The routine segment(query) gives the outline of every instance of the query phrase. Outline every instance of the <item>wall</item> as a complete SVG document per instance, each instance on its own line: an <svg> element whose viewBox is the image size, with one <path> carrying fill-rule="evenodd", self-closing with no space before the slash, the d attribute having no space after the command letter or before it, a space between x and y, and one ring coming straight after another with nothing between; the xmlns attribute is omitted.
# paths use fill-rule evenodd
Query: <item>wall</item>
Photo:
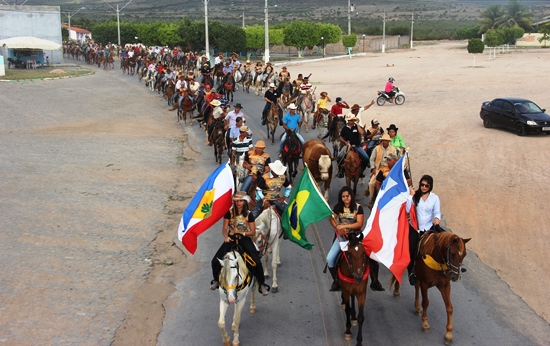
<svg viewBox="0 0 550 346"><path fill-rule="evenodd" d="M48 40L61 44L62 43L61 28L61 15L59 6L33 6L5 5L0 7L0 39L23 36L31 36ZM50 63L62 63L62 51L44 51L44 53L50 57Z"/></svg>
<svg viewBox="0 0 550 346"><path fill-rule="evenodd" d="M546 41L539 42L539 39L544 36L543 35L542 33L526 33L523 37L516 40L516 46L519 47L537 47L550 46L550 42L546 40Z"/></svg>

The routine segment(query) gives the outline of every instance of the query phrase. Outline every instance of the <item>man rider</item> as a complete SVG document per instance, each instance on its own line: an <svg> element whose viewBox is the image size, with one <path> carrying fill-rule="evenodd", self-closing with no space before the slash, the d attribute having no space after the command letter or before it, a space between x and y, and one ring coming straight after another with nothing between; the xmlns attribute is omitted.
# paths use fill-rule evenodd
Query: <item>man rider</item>
<svg viewBox="0 0 550 346"><path fill-rule="evenodd" d="M287 206L285 199L289 197L292 188L285 174L287 167L283 165L280 160L277 160L269 165L270 171L259 177L258 175L256 193L256 204L252 212L252 213L256 219L261 213L263 209L268 207L274 204L281 216Z"/></svg>
<svg viewBox="0 0 550 346"><path fill-rule="evenodd" d="M295 104L292 103L287 107L289 111L283 118L283 125L282 125L285 130L285 132L281 138L278 155L281 157L283 148L287 137L287 131L291 131L294 132L301 143L301 148L303 148L305 142L303 138L299 133L299 123L301 119L300 115L296 114L296 110L297 108Z"/></svg>
<svg viewBox="0 0 550 346"><path fill-rule="evenodd" d="M367 189L370 200L367 206L371 210L374 204L376 188L375 190L376 182L376 178L380 171L387 173L390 169L386 159L389 154L393 153L397 153L396 148L391 145L390 142L391 139L388 134L383 134L380 139L380 144L375 147L370 157L371 174Z"/></svg>
<svg viewBox="0 0 550 346"><path fill-rule="evenodd" d="M257 179L257 177L269 172L269 165L271 161L270 155L266 152L264 150L266 146L264 141L260 140L255 143L254 150L250 150L245 156L245 160L243 164L244 168L248 169L249 175L245 179L241 187L241 191L248 192L249 189L254 179Z"/></svg>
<svg viewBox="0 0 550 346"><path fill-rule="evenodd" d="M342 97L336 97L336 103L331 107L330 116L330 121L329 128L326 135L321 139L326 139L334 130L334 129L337 125L338 119L341 118L343 119L343 109L349 109L350 107L346 101L343 101Z"/></svg>
<svg viewBox="0 0 550 346"><path fill-rule="evenodd" d="M264 95L264 99L266 102L262 114L262 125L266 125L267 116L272 104L277 106L279 109L279 115L281 115L282 111L278 101L281 95L281 93L277 90L275 90L275 84L270 82L269 88ZM280 116L279 126L282 126L282 117Z"/></svg>
<svg viewBox="0 0 550 346"><path fill-rule="evenodd" d="M350 113L345 116L345 118L347 125L342 128L340 135L340 141L347 146L354 147L355 151L359 154L361 161L361 178L365 177L364 176L363 171L366 167L369 161L369 157L363 149L361 145L361 139L365 132L363 128L355 123L356 119L357 119L353 113ZM338 156L338 161L339 169L337 177L342 179L344 176L343 159L345 152L343 149Z"/></svg>

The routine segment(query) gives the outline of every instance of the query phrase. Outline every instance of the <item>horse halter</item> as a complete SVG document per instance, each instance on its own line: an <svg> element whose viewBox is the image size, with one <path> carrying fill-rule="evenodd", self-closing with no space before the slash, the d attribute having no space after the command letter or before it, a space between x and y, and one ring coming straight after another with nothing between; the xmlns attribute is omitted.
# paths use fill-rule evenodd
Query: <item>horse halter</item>
<svg viewBox="0 0 550 346"><path fill-rule="evenodd" d="M463 266L462 265L463 256L458 264L459 265L454 265L451 261L451 247L452 243L448 243L446 247L446 256L443 256L439 247L439 255L443 258L444 263L437 262L434 258L427 254L424 254L423 257L424 263L431 269L438 271L442 271L444 275L449 277L453 274L457 276L457 279L452 281L460 281ZM458 252L459 256L462 256L460 249ZM433 240L437 245L437 238ZM433 233L434 238L436 238L436 233Z"/></svg>
<svg viewBox="0 0 550 346"><path fill-rule="evenodd" d="M247 275L244 279L241 275L239 264L237 258L237 256L234 248L232 251L235 258L230 261L234 261L235 265L231 265L230 267L231 269L235 269L237 272L237 278L238 278L235 284L230 286L220 285L220 286L223 290L225 294L226 298L228 298L228 290L230 290L234 289L235 291L235 301L238 301L238 294L249 282L251 280L250 275Z"/></svg>
<svg viewBox="0 0 550 346"><path fill-rule="evenodd" d="M362 268L363 274L361 282L367 280L369 273L369 268L366 268L367 262L368 262L368 258L365 253L363 253ZM354 284L359 283L352 277L348 277L343 274L338 267L338 274L340 278L345 282ZM348 256L350 255L349 250L343 252L343 256L346 261L349 270L353 277L354 269L349 260ZM348 233L348 237L357 237L357 233L355 232ZM363 246L360 241L354 246ZM348 249L350 245L348 242Z"/></svg>

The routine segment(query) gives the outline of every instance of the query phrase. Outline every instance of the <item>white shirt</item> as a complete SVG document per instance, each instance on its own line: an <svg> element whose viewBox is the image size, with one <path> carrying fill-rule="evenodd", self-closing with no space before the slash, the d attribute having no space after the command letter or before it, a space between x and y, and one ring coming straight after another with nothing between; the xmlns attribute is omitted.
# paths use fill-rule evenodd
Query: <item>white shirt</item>
<svg viewBox="0 0 550 346"><path fill-rule="evenodd" d="M433 219L437 218L441 221L440 202L439 198L434 192L430 192L427 199L424 201L421 197L418 204L416 207L416 211L418 223L418 230L422 231L426 231L430 229L433 225ZM409 213L413 203L413 196L409 195L407 201L406 207L407 211Z"/></svg>
<svg viewBox="0 0 550 346"><path fill-rule="evenodd" d="M218 56L216 56L215 59L215 65L217 65L223 62L223 59Z"/></svg>
<svg viewBox="0 0 550 346"><path fill-rule="evenodd" d="M243 120L244 122L245 118L244 114L242 111L238 113L237 113L233 110L228 113L224 120L228 120L229 122L228 126L229 126L230 129L236 126L236 119L237 117L241 117Z"/></svg>
<svg viewBox="0 0 550 346"><path fill-rule="evenodd" d="M187 84L185 80L178 80L176 84L176 90L179 90L182 86L186 88L187 86Z"/></svg>

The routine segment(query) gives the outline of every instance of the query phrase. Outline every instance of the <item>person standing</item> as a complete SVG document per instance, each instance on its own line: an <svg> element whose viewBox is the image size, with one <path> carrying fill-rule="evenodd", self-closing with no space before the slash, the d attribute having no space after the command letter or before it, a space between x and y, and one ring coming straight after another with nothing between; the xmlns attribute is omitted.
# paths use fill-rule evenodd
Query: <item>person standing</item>
<svg viewBox="0 0 550 346"><path fill-rule="evenodd" d="M341 250L339 243L347 238L348 232L361 232L364 225L364 214L363 207L355 201L355 196L352 189L347 186L343 186L338 193L338 202L333 208L333 215L330 219L330 223L334 227L335 235L335 239L326 257L328 269L333 279L333 282L329 291L340 291L338 280L337 265L336 261Z"/></svg>
<svg viewBox="0 0 550 346"><path fill-rule="evenodd" d="M219 277L222 268L219 260L222 260L226 253L233 250L237 244L242 250L241 252L248 254L252 259L255 264L253 268L254 275L258 281L259 287L259 291L264 297L268 294L269 288L265 283L265 279L259 253L251 238L256 234L255 219L249 210L248 205L249 198L244 192L238 191L233 197L233 207L225 215L223 220L222 233L224 241L211 262L213 278L210 289L215 290L219 288Z"/></svg>
<svg viewBox="0 0 550 346"><path fill-rule="evenodd" d="M429 175L423 175L419 182L419 189L415 190L411 185L410 191L410 195L407 201L406 208L407 212L410 212L413 204L415 205L418 224L418 230L414 229L409 223L409 248L411 260L407 269L409 276L409 283L414 286L416 283L416 276L414 272L414 265L418 244L421 234L426 231L433 229L435 226L439 226L441 218L440 201L438 196L432 192L434 183L433 178Z"/></svg>

